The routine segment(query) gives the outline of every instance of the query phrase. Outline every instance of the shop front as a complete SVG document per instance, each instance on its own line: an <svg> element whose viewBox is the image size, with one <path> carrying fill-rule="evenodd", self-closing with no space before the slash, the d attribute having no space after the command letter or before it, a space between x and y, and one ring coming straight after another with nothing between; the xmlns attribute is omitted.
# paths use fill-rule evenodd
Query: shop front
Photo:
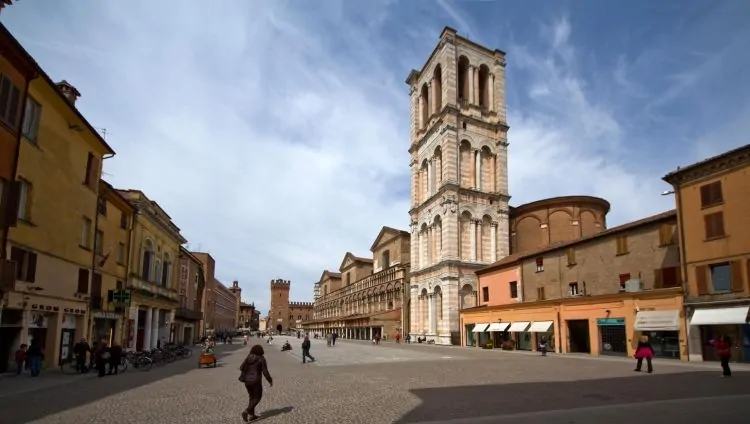
<svg viewBox="0 0 750 424"><path fill-rule="evenodd" d="M618 317L616 318L597 318L596 323L599 335L599 352L601 355L620 356L628 356L628 342L626 324L626 319Z"/></svg>
<svg viewBox="0 0 750 424"><path fill-rule="evenodd" d="M654 350L655 357L671 359L680 359L680 332L681 324L680 311L676 310L668 310L664 311L638 311L635 318L634 329L642 335L647 336Z"/></svg>
<svg viewBox="0 0 750 424"><path fill-rule="evenodd" d="M715 307L703 307L695 305L689 322L690 356L690 361L719 361L711 341L722 336L728 336L733 347L731 361L750 363L750 328L748 324L750 305Z"/></svg>
<svg viewBox="0 0 750 424"><path fill-rule="evenodd" d="M91 335L92 342L96 342L104 340L110 345L115 341L121 344L121 324L122 317L118 314L114 312L98 311L92 313L93 319Z"/></svg>
<svg viewBox="0 0 750 424"><path fill-rule="evenodd" d="M558 311L558 306L547 301L545 305L533 304L513 304L488 307L484 306L461 311L461 316L464 323L463 330L462 345L482 347L491 341L494 348L512 349L536 351L542 338L546 340L549 352L555 352L559 344L558 336L554 330Z"/></svg>

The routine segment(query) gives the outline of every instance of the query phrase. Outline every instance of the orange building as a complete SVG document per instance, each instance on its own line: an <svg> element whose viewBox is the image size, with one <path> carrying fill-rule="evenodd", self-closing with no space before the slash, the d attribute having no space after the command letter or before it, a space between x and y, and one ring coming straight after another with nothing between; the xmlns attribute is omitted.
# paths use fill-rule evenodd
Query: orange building
<svg viewBox="0 0 750 424"><path fill-rule="evenodd" d="M750 327L748 323L750 302L750 144L679 169L665 176L664 180L673 185L678 214L683 279L686 283L686 311L689 319L690 361L716 360L715 349L709 344L711 340L722 334L729 336L733 343L732 360L742 362L750 362Z"/></svg>

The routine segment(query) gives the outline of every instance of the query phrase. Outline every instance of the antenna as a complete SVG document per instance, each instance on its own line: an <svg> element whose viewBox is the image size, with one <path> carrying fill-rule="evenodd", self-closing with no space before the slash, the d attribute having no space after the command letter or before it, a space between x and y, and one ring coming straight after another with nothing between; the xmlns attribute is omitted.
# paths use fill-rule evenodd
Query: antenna
<svg viewBox="0 0 750 424"><path fill-rule="evenodd" d="M108 133L107 129L105 128L96 128L101 134L103 139L106 141L106 140Z"/></svg>

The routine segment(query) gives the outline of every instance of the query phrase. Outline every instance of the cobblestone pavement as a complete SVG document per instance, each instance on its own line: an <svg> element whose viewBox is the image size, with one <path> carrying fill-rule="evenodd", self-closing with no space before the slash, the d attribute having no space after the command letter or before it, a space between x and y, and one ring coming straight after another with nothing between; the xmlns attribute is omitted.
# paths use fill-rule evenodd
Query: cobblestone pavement
<svg viewBox="0 0 750 424"><path fill-rule="evenodd" d="M299 339L289 339L295 349L291 352L279 352L283 338L279 337L272 346L264 345L275 386L266 388L260 407L264 423L381 423L448 422L453 423L512 422L517 424L626 423L660 417L689 424L711 418L742 422L750 411L750 373L737 371L732 379L721 379L716 365L693 366L661 361L652 375L633 372L633 363L621 360L575 359L435 346L386 344L378 346L360 342L341 341L333 348L326 347L324 341L313 340L312 354L318 360L312 364L301 365ZM73 379L67 384L14 392L9 378L0 381L0 423L68 424L191 423L241 423L239 413L246 404L246 393L237 380L239 366L249 347L231 345L218 348L221 366L215 369L197 369L197 358L181 361L146 372L131 371L114 377Z"/></svg>

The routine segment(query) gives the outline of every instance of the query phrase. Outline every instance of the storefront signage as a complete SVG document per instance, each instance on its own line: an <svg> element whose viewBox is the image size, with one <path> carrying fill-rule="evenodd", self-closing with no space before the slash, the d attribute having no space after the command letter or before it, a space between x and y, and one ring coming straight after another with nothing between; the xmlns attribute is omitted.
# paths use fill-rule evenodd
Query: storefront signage
<svg viewBox="0 0 750 424"><path fill-rule="evenodd" d="M60 308L56 306L43 305L37 304L31 304L31 309L40 311L57 312L58 312Z"/></svg>
<svg viewBox="0 0 750 424"><path fill-rule="evenodd" d="M600 326L625 326L625 319L623 318L599 318L601 319L597 319L597 325Z"/></svg>
<svg viewBox="0 0 750 424"><path fill-rule="evenodd" d="M94 312L94 314L93 315L95 319L117 320L119 315L113 312Z"/></svg>
<svg viewBox="0 0 750 424"><path fill-rule="evenodd" d="M80 315L84 315L86 313L86 309L70 308L64 308L64 312L68 314Z"/></svg>

